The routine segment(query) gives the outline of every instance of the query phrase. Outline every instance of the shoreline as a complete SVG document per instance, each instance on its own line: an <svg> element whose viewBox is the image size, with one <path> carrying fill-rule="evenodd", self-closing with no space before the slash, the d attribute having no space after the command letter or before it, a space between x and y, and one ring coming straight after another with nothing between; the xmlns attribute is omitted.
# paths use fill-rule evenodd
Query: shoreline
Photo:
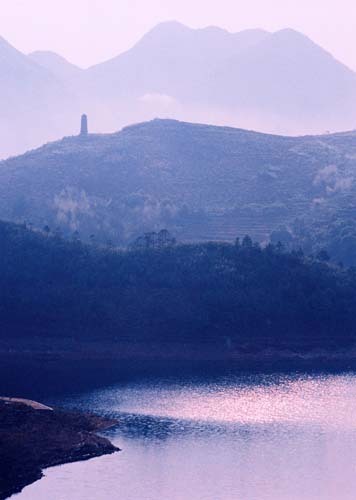
<svg viewBox="0 0 356 500"><path fill-rule="evenodd" d="M341 350L327 348L302 351L261 347L252 349L248 347L233 349L217 348L208 344L199 346L190 344L145 344L101 341L79 342L71 340L38 340L31 343L0 341L0 394L8 394L51 402L66 392L75 390L81 392L115 384L130 380L141 380L179 378L188 378L205 379L235 375L312 373L317 374L337 374L356 371L356 348Z"/></svg>
<svg viewBox="0 0 356 500"><path fill-rule="evenodd" d="M51 467L79 461L83 461L120 451L106 438L98 435L97 432L103 431L117 424L114 420L94 415L69 412L50 408L33 401L14 398L0 398L0 460L1 466L0 489L0 500L3 500L21 492L24 488L42 478L44 469Z"/></svg>
<svg viewBox="0 0 356 500"><path fill-rule="evenodd" d="M51 363L66 361L117 361L131 363L137 362L156 363L208 363L221 362L232 365L255 363L258 364L264 361L294 361L304 363L310 363L322 361L352 363L356 363L356 346L339 349L335 346L320 347L310 344L302 346L290 345L273 346L248 344L231 347L227 347L209 343L197 344L186 342L148 343L124 341L119 342L96 339L91 341L78 341L69 338L65 339L50 338L44 339L37 338L29 340L0 340L0 360L6 363L21 361L39 361Z"/></svg>
<svg viewBox="0 0 356 500"><path fill-rule="evenodd" d="M214 377L227 374L282 373L303 372L338 373L356 370L356 349L341 350L317 349L302 351L261 347L253 350L245 346L238 349L217 348L210 345L199 346L192 344L158 344L151 346L147 344L91 341L84 343L66 339L61 341L38 339L30 345L21 341L0 341L0 394L4 393L39 398L45 401L55 401L56 395L68 389L86 390L133 378L184 376ZM119 451L109 440L95 434L118 424L114 420L94 415L68 412L46 406L26 399L0 397L0 458L2 476L0 480L0 500L5 499L42 478L44 469L73 462L86 460Z"/></svg>

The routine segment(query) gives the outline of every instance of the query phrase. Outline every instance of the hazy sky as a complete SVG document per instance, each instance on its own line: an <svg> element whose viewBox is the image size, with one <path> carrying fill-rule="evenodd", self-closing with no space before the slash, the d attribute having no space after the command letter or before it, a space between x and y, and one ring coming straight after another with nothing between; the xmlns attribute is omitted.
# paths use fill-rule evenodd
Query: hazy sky
<svg viewBox="0 0 356 500"><path fill-rule="evenodd" d="M351 67L356 71L356 0L0 0L0 34L19 49L25 52L41 49L54 50L78 65L87 66L114 56L132 46L142 35L156 24L162 21L175 19L192 27L204 27L208 25L216 25L232 31L238 31L248 28L263 28L272 31L287 27L293 28L303 32Z"/></svg>

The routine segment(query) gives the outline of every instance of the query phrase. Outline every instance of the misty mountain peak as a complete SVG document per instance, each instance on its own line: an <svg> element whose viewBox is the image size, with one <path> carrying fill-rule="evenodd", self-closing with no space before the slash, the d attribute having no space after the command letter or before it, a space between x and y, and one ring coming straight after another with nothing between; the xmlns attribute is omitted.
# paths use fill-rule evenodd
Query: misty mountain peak
<svg viewBox="0 0 356 500"><path fill-rule="evenodd" d="M273 34L280 36L292 38L292 37L301 39L302 38L308 38L307 36L300 32L292 28L284 28L282 29L277 31Z"/></svg>
<svg viewBox="0 0 356 500"><path fill-rule="evenodd" d="M20 78L26 78L35 75L36 77L46 79L48 76L45 71L32 61L24 54L13 46L4 38L0 36L0 72L5 80L9 82L11 81L14 86L20 85Z"/></svg>
<svg viewBox="0 0 356 500"><path fill-rule="evenodd" d="M36 51L29 54L28 57L34 62L49 71L54 75L62 80L71 79L79 76L84 70L66 60L63 56L51 51Z"/></svg>
<svg viewBox="0 0 356 500"><path fill-rule="evenodd" d="M303 67L303 63L307 63L314 64L321 69L323 65L329 67L330 73L330 78L334 78L337 74L348 72L348 77L352 80L355 74L338 61L326 50L320 46L307 36L302 33L290 28L287 28L274 33L266 40L263 48L266 53L272 51L281 55L283 54L288 58L292 57L297 58L300 66L300 71L306 72ZM316 67L309 69L316 72Z"/></svg>
<svg viewBox="0 0 356 500"><path fill-rule="evenodd" d="M287 46L296 45L296 44L301 45L301 44L310 46L312 45L321 49L321 48L307 36L300 32L291 28L286 28L276 32L271 35L271 39L276 43L281 44L287 44Z"/></svg>
<svg viewBox="0 0 356 500"><path fill-rule="evenodd" d="M165 21L158 24L149 32L163 32L182 31L191 30L185 25L175 20L168 20L170 21Z"/></svg>
<svg viewBox="0 0 356 500"><path fill-rule="evenodd" d="M54 61L62 63L71 64L62 56L55 52L51 51L46 51L38 50L28 54L29 57L37 61Z"/></svg>
<svg viewBox="0 0 356 500"><path fill-rule="evenodd" d="M167 21L158 24L147 33L144 35L143 40L151 39L153 38L157 39L161 39L166 37L170 37L183 35L192 31L190 28L179 22L175 21Z"/></svg>
<svg viewBox="0 0 356 500"><path fill-rule="evenodd" d="M215 34L231 34L225 29L213 25L199 29L198 31L206 33Z"/></svg>
<svg viewBox="0 0 356 500"><path fill-rule="evenodd" d="M233 43L238 38L242 40L250 40L257 43L270 33L262 29L247 29L236 33L232 33L227 30L217 26L213 25L197 29L191 28L177 21L167 21L157 25L142 38L138 45L141 45L141 42L145 43L149 40L153 40L160 42L164 39L167 40L172 41L178 38L184 41L188 40L197 44L199 40L205 40L206 43L219 43L222 41Z"/></svg>
<svg viewBox="0 0 356 500"><path fill-rule="evenodd" d="M274 48L278 48L278 51L292 54L299 53L300 55L304 54L308 58L314 57L320 62L327 57L334 60L337 65L342 66L342 64L335 60L333 56L307 36L300 32L290 28L285 28L287 29L280 30L274 33L270 36L266 45L266 49L274 47Z"/></svg>

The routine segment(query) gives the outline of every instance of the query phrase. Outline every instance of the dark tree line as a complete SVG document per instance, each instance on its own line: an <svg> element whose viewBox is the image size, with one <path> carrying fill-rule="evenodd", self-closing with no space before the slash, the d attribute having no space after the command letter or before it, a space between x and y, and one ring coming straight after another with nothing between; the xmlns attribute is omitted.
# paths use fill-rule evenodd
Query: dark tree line
<svg viewBox="0 0 356 500"><path fill-rule="evenodd" d="M168 244L134 248L128 251L104 249L74 241L48 237L12 224L0 223L0 315L1 335L12 337L48 336L124 340L133 341L215 343L221 346L248 346L252 349L269 346L308 349L315 347L334 348L348 345L356 341L356 270L342 269L323 260L306 258L301 251L286 252L281 245L272 245L262 248L248 237L234 244L212 243L189 245L173 245L167 235Z"/></svg>

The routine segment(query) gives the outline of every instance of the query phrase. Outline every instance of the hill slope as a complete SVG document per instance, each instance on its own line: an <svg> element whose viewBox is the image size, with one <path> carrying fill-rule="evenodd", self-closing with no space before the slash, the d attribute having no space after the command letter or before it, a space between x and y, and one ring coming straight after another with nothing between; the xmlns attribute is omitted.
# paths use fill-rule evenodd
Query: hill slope
<svg viewBox="0 0 356 500"><path fill-rule="evenodd" d="M280 225L317 210L348 208L350 215L354 209L356 154L356 133L301 137L294 138L261 134L244 130L185 123L168 120L156 120L127 128L115 134L69 137L18 157L0 163L0 217L16 221L28 221L42 228L47 223L53 231L58 225L66 234L78 230L85 239L92 234L101 241L111 239L117 243L127 243L144 231L168 228L182 240L221 239L230 240L247 233L260 241L268 238L270 232Z"/></svg>

